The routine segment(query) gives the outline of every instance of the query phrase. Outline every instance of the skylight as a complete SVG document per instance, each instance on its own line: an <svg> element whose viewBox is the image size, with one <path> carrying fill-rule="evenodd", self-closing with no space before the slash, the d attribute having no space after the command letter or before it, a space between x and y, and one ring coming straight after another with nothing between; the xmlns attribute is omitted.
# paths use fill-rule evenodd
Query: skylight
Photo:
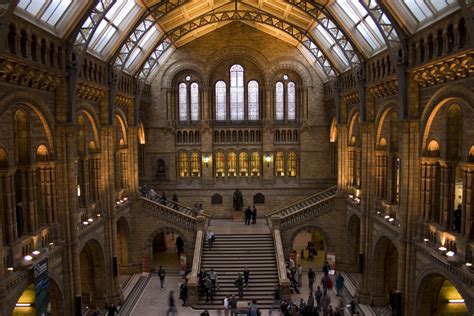
<svg viewBox="0 0 474 316"><path fill-rule="evenodd" d="M153 48L153 44L156 44L161 32L159 30L156 25L148 30L143 36L138 44L131 53L129 58L127 61L125 66L128 71L132 71L141 63L144 56L148 52Z"/></svg>
<svg viewBox="0 0 474 316"><path fill-rule="evenodd" d="M456 0L403 0L403 3L409 10L419 23L423 22L426 20L430 19L441 11L454 4L456 4Z"/></svg>
<svg viewBox="0 0 474 316"><path fill-rule="evenodd" d="M53 0L49 1L27 0L20 0L17 7L22 9L36 18L54 27L72 3L72 0Z"/></svg>
<svg viewBox="0 0 474 316"><path fill-rule="evenodd" d="M319 41L325 50L328 54L335 53L336 61L340 69L345 70L349 65L349 61L348 61L339 45L338 45L330 34L325 30L323 26L319 25L314 30L315 37L319 39Z"/></svg>

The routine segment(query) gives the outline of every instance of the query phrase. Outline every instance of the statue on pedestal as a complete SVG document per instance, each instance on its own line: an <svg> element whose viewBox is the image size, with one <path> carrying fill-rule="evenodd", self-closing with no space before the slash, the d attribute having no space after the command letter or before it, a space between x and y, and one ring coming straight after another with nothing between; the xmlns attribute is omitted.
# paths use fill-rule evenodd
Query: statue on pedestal
<svg viewBox="0 0 474 316"><path fill-rule="evenodd" d="M237 188L233 195L233 207L234 211L242 211L243 205L243 195Z"/></svg>

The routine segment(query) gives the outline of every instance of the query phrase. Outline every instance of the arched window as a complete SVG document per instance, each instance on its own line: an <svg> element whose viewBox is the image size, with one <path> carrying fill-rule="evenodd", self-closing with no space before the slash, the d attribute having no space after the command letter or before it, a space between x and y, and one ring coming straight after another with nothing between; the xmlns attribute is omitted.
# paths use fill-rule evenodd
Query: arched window
<svg viewBox="0 0 474 316"><path fill-rule="evenodd" d="M191 156L191 175L194 177L199 177L200 175L200 162L199 155L197 152L193 152Z"/></svg>
<svg viewBox="0 0 474 316"><path fill-rule="evenodd" d="M239 154L239 172L240 176L248 176L248 157L247 153L243 152Z"/></svg>
<svg viewBox="0 0 474 316"><path fill-rule="evenodd" d="M222 152L218 152L215 157L216 175L216 177L223 177L224 175L224 165L225 167L224 155Z"/></svg>
<svg viewBox="0 0 474 316"><path fill-rule="evenodd" d="M253 80L248 82L248 120L259 120L259 85L257 81Z"/></svg>
<svg viewBox="0 0 474 316"><path fill-rule="evenodd" d="M282 82L277 82L276 84L275 97L275 119L278 120L283 120L284 118L284 87Z"/></svg>
<svg viewBox="0 0 474 316"><path fill-rule="evenodd" d="M282 175L283 177L285 172L284 159L284 154L281 152L277 152L275 156L275 170L276 176L282 177Z"/></svg>
<svg viewBox="0 0 474 316"><path fill-rule="evenodd" d="M295 120L296 116L296 94L295 83L293 82L289 82L287 86L287 116L288 120Z"/></svg>
<svg viewBox="0 0 474 316"><path fill-rule="evenodd" d="M191 84L191 94L190 92L191 98L191 121L199 121L200 116L199 103L199 87L198 83L195 82Z"/></svg>
<svg viewBox="0 0 474 316"><path fill-rule="evenodd" d="M221 121L225 121L226 119L226 85L224 81L218 81L215 86L216 112L216 120Z"/></svg>
<svg viewBox="0 0 474 316"><path fill-rule="evenodd" d="M254 176L260 176L260 156L258 152L253 152L251 156L251 175Z"/></svg>
<svg viewBox="0 0 474 316"><path fill-rule="evenodd" d="M294 152L290 152L288 155L288 176L293 177L295 177L297 173L297 168L296 153Z"/></svg>
<svg viewBox="0 0 474 316"><path fill-rule="evenodd" d="M187 87L185 83L180 83L179 86L179 96L178 94L179 101L178 99L179 107L179 121L187 121L188 115L187 117L188 106L187 91Z"/></svg>
<svg viewBox="0 0 474 316"><path fill-rule="evenodd" d="M179 176L182 177L188 177L188 155L185 153L180 153L179 156Z"/></svg>
<svg viewBox="0 0 474 316"><path fill-rule="evenodd" d="M237 157L236 153L232 152L231 151L228 155L227 160L228 176L233 177L237 176L236 175L237 167Z"/></svg>
<svg viewBox="0 0 474 316"><path fill-rule="evenodd" d="M231 120L244 120L244 70L241 65L235 64L230 69L230 110Z"/></svg>

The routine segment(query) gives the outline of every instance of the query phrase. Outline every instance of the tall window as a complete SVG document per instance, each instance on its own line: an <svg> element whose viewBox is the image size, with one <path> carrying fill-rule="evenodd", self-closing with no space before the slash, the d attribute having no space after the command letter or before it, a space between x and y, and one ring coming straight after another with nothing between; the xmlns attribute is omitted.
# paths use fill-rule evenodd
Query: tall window
<svg viewBox="0 0 474 316"><path fill-rule="evenodd" d="M215 157L216 175L216 177L223 177L224 175L224 165L225 167L224 155L222 152L218 152Z"/></svg>
<svg viewBox="0 0 474 316"><path fill-rule="evenodd" d="M179 176L182 177L188 177L188 157L186 153L180 153L179 156Z"/></svg>
<svg viewBox="0 0 474 316"><path fill-rule="evenodd" d="M191 109L190 107L191 113L191 121L198 121L199 119L200 114L199 107L199 87L198 83L195 82L191 84L191 101Z"/></svg>
<svg viewBox="0 0 474 316"><path fill-rule="evenodd" d="M283 84L282 82L278 82L276 83L275 98L275 119L278 120L283 120L284 118L284 89Z"/></svg>
<svg viewBox="0 0 474 316"><path fill-rule="evenodd" d="M237 157L236 153L232 152L231 151L228 155L227 160L228 176L232 177L236 176L237 164Z"/></svg>
<svg viewBox="0 0 474 316"><path fill-rule="evenodd" d="M182 121L187 121L188 98L187 97L187 87L185 83L181 83L180 85L179 83L179 96L178 94L179 101L178 99L179 107L179 120Z"/></svg>
<svg viewBox="0 0 474 316"><path fill-rule="evenodd" d="M285 171L284 164L284 156L283 152L277 152L275 156L275 168L276 176L284 176Z"/></svg>
<svg viewBox="0 0 474 316"><path fill-rule="evenodd" d="M257 152L253 152L251 156L251 175L254 176L259 176L260 174L260 154Z"/></svg>
<svg viewBox="0 0 474 316"><path fill-rule="evenodd" d="M295 177L297 173L297 168L296 153L294 152L290 152L288 155L288 176L293 177Z"/></svg>
<svg viewBox="0 0 474 316"><path fill-rule="evenodd" d="M216 120L221 121L225 121L226 119L226 83L223 81L218 81L215 86L216 112Z"/></svg>
<svg viewBox="0 0 474 316"><path fill-rule="evenodd" d="M193 152L191 156L191 175L194 177L199 177L200 175L200 164L199 153L195 152Z"/></svg>
<svg viewBox="0 0 474 316"><path fill-rule="evenodd" d="M251 120L259 120L259 85L257 81L253 80L248 82L248 119Z"/></svg>
<svg viewBox="0 0 474 316"><path fill-rule="evenodd" d="M296 98L295 83L293 82L289 82L287 86L287 116L288 120L295 120L296 116Z"/></svg>
<svg viewBox="0 0 474 316"><path fill-rule="evenodd" d="M247 153L243 152L239 154L239 170L240 176L248 176L248 157Z"/></svg>
<svg viewBox="0 0 474 316"><path fill-rule="evenodd" d="M231 120L244 120L244 71L241 65L235 64L230 69L230 104Z"/></svg>

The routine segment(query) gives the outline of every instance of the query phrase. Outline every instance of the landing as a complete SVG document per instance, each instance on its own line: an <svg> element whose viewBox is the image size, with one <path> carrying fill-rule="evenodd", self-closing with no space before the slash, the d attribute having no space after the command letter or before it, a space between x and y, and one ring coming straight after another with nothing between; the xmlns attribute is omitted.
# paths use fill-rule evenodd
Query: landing
<svg viewBox="0 0 474 316"><path fill-rule="evenodd" d="M216 234L269 234L270 230L266 223L265 219L261 218L257 218L256 224L245 225L243 221L233 221L230 219L211 219L209 228Z"/></svg>

